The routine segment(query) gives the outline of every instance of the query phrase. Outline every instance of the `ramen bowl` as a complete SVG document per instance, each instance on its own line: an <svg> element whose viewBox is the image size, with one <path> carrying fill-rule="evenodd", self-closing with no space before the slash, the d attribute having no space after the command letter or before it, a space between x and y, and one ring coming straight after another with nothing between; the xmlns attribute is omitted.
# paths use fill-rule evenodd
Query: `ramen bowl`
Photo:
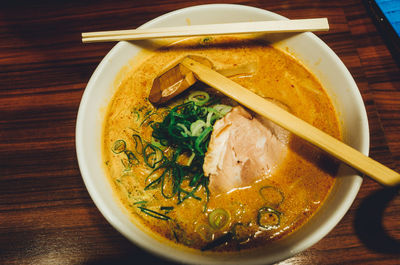
<svg viewBox="0 0 400 265"><path fill-rule="evenodd" d="M110 224L133 243L154 254L170 260L191 264L267 264L286 259L312 246L330 232L346 213L356 196L363 179L345 165L340 166L335 184L326 201L312 218L297 231L281 239L252 250L225 253L211 252L204 252L179 247L166 241L155 238L134 223L118 201L103 166L102 151L102 126L105 116L105 110L115 91L115 85L120 79L121 72L143 48L144 42L118 42L101 62L93 74L84 92L79 109L76 128L76 148L79 165L83 179L91 197L100 211ZM369 131L365 107L356 84L346 67L334 52L321 40L312 33L302 33L300 34L277 34L264 36L269 41L292 54L318 78L332 100L338 113L342 129L343 141L368 156L369 146ZM279 15L262 9L238 5L215 4L196 6L178 10L159 17L144 24L141 28L174 26L203 24L287 19Z"/></svg>

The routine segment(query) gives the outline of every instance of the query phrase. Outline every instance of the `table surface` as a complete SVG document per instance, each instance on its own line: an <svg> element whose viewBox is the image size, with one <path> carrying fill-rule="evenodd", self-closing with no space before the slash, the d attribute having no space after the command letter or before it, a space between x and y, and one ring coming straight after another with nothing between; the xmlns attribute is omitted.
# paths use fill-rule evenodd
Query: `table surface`
<svg viewBox="0 0 400 265"><path fill-rule="evenodd" d="M3 2L0 11L0 264L102 264L139 263L140 259L146 259L146 264L162 264L166 262L132 244L109 225L94 205L83 183L78 166L75 150L75 123L81 97L92 72L115 43L81 44L80 32L104 30L134 28L153 18L173 10L198 4L214 3L207 0L177 1L146 0L114 1L75 1L17 1ZM395 170L400 171L400 71L361 0L326 1L318 0L296 1L219 1L226 3L244 4L269 10L290 18L328 17L331 27L330 31L316 34L336 52L352 74L360 90L367 109L371 135L370 156ZM400 264L400 201L397 188L386 188L366 178L352 207L337 226L322 240L309 249L279 264Z"/></svg>

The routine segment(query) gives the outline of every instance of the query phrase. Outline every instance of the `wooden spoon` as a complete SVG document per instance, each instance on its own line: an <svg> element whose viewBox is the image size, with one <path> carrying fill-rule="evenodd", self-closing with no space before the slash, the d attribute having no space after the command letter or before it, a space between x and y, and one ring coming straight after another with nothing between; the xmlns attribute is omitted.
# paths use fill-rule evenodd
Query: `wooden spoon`
<svg viewBox="0 0 400 265"><path fill-rule="evenodd" d="M333 137L325 133L274 104L257 95L226 77L211 69L210 67L188 57L185 57L176 67L184 67L185 71L191 72L195 80L200 80L257 113L265 117L284 128L325 151L355 169L369 176L384 185L393 186L400 184L400 174L392 170ZM172 93L170 98L176 95Z"/></svg>
<svg viewBox="0 0 400 265"><path fill-rule="evenodd" d="M210 68L214 68L212 62L203 56L190 55L173 63L163 71L159 76L154 79L152 87L150 91L149 98L150 102L156 105L161 104L178 95L194 84L197 80L193 74L193 72L180 63L186 58L190 58ZM246 74L246 75L254 73L256 68L256 63L254 62L249 64L237 65L233 68L229 68L213 69L224 76L229 77L236 75Z"/></svg>

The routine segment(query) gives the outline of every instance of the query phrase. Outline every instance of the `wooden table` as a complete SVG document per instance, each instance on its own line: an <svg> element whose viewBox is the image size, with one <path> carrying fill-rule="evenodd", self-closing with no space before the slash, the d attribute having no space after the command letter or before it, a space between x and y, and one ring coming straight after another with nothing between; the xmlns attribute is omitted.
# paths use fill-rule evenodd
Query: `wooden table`
<svg viewBox="0 0 400 265"><path fill-rule="evenodd" d="M114 0L80 1L17 1L3 1L0 8L0 264L161 264L166 263L132 244L109 225L94 205L82 181L75 152L75 124L79 103L87 82L97 65L114 44L81 44L80 32L103 30L132 28L169 11L197 4L214 3L209 1ZM326 1L320 0L304 0L300 1L219 1L223 2L249 5L266 9L291 18L328 17L331 27L329 32L318 34L341 58L356 80L367 108L371 135L371 157L399 171L400 147L400 71L368 14L361 0ZM357 197L348 213L330 234L311 248L281 263L287 264L400 264L400 200L397 189L387 189L366 178Z"/></svg>

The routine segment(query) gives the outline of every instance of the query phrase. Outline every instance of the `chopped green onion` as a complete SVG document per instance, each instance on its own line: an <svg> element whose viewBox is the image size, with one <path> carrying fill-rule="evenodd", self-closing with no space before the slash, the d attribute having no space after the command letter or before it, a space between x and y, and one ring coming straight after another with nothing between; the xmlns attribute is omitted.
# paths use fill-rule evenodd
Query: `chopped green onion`
<svg viewBox="0 0 400 265"><path fill-rule="evenodd" d="M153 120L150 120L151 117L155 115L157 115L161 117L161 115L160 114L156 112L150 113L151 111L152 110L148 111L145 115L145 118L143 120L140 124L140 126L144 126L145 125L147 126L154 122Z"/></svg>
<svg viewBox="0 0 400 265"><path fill-rule="evenodd" d="M188 97L189 102L190 101L193 101L196 105L201 106L202 106L206 103L207 103L210 98L209 94L207 92L201 91L192 91Z"/></svg>
<svg viewBox="0 0 400 265"><path fill-rule="evenodd" d="M211 107L216 110L221 116L225 116L227 113L231 111L232 107L227 105L222 104L218 104Z"/></svg>
<svg viewBox="0 0 400 265"><path fill-rule="evenodd" d="M160 209L163 210L169 210L169 211L174 209L174 207L170 206L161 206Z"/></svg>
<svg viewBox="0 0 400 265"><path fill-rule="evenodd" d="M270 230L279 227L280 223L280 219L281 213L278 211L270 207L264 207L258 210L257 222L260 227Z"/></svg>
<svg viewBox="0 0 400 265"><path fill-rule="evenodd" d="M163 151L159 148L155 146L150 143L149 143L144 147L143 152L144 161L150 168L154 168L156 165L164 160L164 156Z"/></svg>
<svg viewBox="0 0 400 265"><path fill-rule="evenodd" d="M204 175L202 172L200 173L198 173L194 175L189 184L189 186L194 187L198 182Z"/></svg>
<svg viewBox="0 0 400 265"><path fill-rule="evenodd" d="M216 209L209 214L208 218L210 226L215 229L220 229L222 228L229 223L230 217L229 213L226 210L219 208L217 209Z"/></svg>
<svg viewBox="0 0 400 265"><path fill-rule="evenodd" d="M284 195L282 191L278 188L274 186L263 186L259 191L259 192L261 196L268 206L271 206L277 208L284 200Z"/></svg>
<svg viewBox="0 0 400 265"><path fill-rule="evenodd" d="M161 205L160 210L165 211L165 213L168 213L174 209L174 207L170 206L162 206Z"/></svg>
<svg viewBox="0 0 400 265"><path fill-rule="evenodd" d="M184 201L189 198L193 198L200 201L201 199L201 198L195 195L195 191L196 192L200 185L200 182L199 184L195 186L192 190L192 191L189 192L181 188L179 189L178 194L178 205L182 203ZM182 199L180 195L183 193L185 193L185 195Z"/></svg>
<svg viewBox="0 0 400 265"><path fill-rule="evenodd" d="M136 114L136 121L139 121L140 117L140 115L139 111L135 110L133 110L133 113Z"/></svg>
<svg viewBox="0 0 400 265"><path fill-rule="evenodd" d="M162 180L167 172L168 172L167 169L169 170L167 167L166 163L162 164L153 169L151 173L146 177L145 182L146 184L150 179L150 183L146 185L147 186L143 189L146 190L153 189L157 187L158 187L159 184L161 184ZM157 176L155 173L160 170L163 170L160 176ZM156 178L153 180L151 180L152 175L156 175Z"/></svg>
<svg viewBox="0 0 400 265"><path fill-rule="evenodd" d="M143 200L141 201L135 202L132 204L136 205L141 204L145 204L148 202Z"/></svg>
<svg viewBox="0 0 400 265"><path fill-rule="evenodd" d="M211 127L207 127L197 138L195 141L195 143L194 147L197 152L201 154L199 155L204 155L206 151L207 145L205 146L201 146L202 143L206 141L205 140L208 136L212 130L212 128Z"/></svg>
<svg viewBox="0 0 400 265"><path fill-rule="evenodd" d="M186 136L191 136L191 132L187 129L185 125L178 123L175 125L183 129L183 132L181 132L182 136L188 137Z"/></svg>
<svg viewBox="0 0 400 265"><path fill-rule="evenodd" d="M135 151L139 154L141 154L142 153L143 145L142 139L140 135L136 134L133 134L132 137L135 143L135 147L134 145Z"/></svg>
<svg viewBox="0 0 400 265"><path fill-rule="evenodd" d="M128 150L127 150L124 152L126 155L130 165L138 165L140 162L137 157L133 154L134 153Z"/></svg>
<svg viewBox="0 0 400 265"><path fill-rule="evenodd" d="M212 122L213 121L217 119L215 118L212 119L213 115L214 117L217 116L214 112L209 112L207 115L206 124L208 127L211 126Z"/></svg>
<svg viewBox="0 0 400 265"><path fill-rule="evenodd" d="M203 132L205 127L206 127L206 122L205 122L202 120L198 120L194 122L190 125L190 128L191 136L198 136Z"/></svg>
<svg viewBox="0 0 400 265"><path fill-rule="evenodd" d="M195 153L193 151L192 153L188 160L187 165L188 166L190 167L192 162L193 161L195 157Z"/></svg>
<svg viewBox="0 0 400 265"><path fill-rule="evenodd" d="M138 208L144 213L152 217L162 220L170 220L170 217L167 216L158 212L154 211L144 207L140 206Z"/></svg>
<svg viewBox="0 0 400 265"><path fill-rule="evenodd" d="M126 149L126 142L123 140L117 140L116 142L115 140L113 147L112 146L112 151L116 154L118 154L124 152Z"/></svg>
<svg viewBox="0 0 400 265"><path fill-rule="evenodd" d="M180 178L179 180L173 177L175 176L179 176L181 175L177 173L177 169L175 168L168 168L166 169L165 169L161 176L161 193L163 197L168 199L173 198L178 191L178 187L181 182ZM166 183L168 183L171 185L166 185Z"/></svg>
<svg viewBox="0 0 400 265"><path fill-rule="evenodd" d="M163 150L163 151L167 148L159 142L157 141L153 138L152 139L151 144L156 147L157 147L162 150Z"/></svg>

